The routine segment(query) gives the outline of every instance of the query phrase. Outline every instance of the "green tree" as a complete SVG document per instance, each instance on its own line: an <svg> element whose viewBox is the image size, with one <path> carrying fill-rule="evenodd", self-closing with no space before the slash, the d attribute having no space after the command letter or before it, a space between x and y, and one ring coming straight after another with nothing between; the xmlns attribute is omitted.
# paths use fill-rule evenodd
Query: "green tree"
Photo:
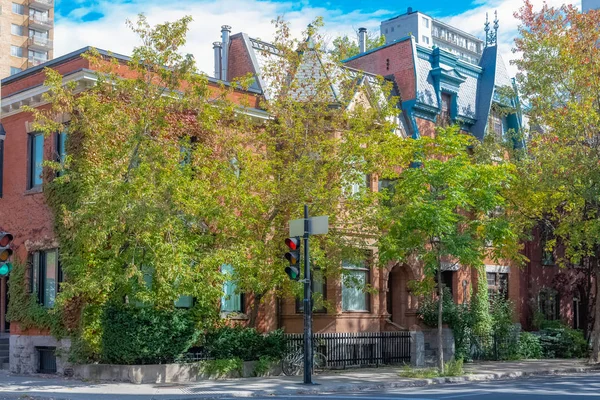
<svg viewBox="0 0 600 400"><path fill-rule="evenodd" d="M380 241L381 261L418 262L429 279L437 279L438 315L438 364L440 372L444 371L442 332L443 287L441 278L444 265L456 265L481 268L486 258L497 260L517 257L519 247L513 226L505 214L506 203L502 192L514 182L514 169L511 163L501 160L484 162L470 153L479 151L480 144L472 136L458 132L458 127L439 129L434 137L423 137L417 140L406 140L400 158L405 166L412 165L403 169L396 175L388 173L387 177L396 181L389 193L389 207L382 207L382 227L384 234Z"/></svg>
<svg viewBox="0 0 600 400"><path fill-rule="evenodd" d="M360 52L357 41L351 39L348 35L344 35L335 38L332 43L333 48L329 51L336 60L341 61L359 54ZM382 35L376 35L371 32L367 33L366 47L367 51L384 45L385 43L385 37Z"/></svg>
<svg viewBox="0 0 600 400"><path fill-rule="evenodd" d="M519 154L519 185L515 186L513 202L523 220L529 222L529 226L540 225L553 232L555 239L548 242L546 250L553 251L559 243L562 250L555 253L561 266L586 266L594 271L596 289L591 361L600 362L600 306L598 293L600 289L600 196L600 139L598 135L600 124L600 53L598 46L600 38L600 12L594 10L584 14L570 4L555 9L546 5L535 11L531 2L527 1L516 15L520 21L520 36L515 42L517 51L522 53L522 58L513 61L520 71L517 78L524 102L529 105L528 113L532 127L527 151Z"/></svg>
<svg viewBox="0 0 600 400"><path fill-rule="evenodd" d="M288 233L288 220L303 218L303 204L309 204L311 215L329 215L330 233L324 236L313 236L311 244L312 266L319 270L317 281L326 276L338 278L342 273L342 258L354 260L364 259L364 249L373 245L376 232L376 213L377 197L370 187L370 177L391 161L392 149L402 140L395 133L392 116L398 113L393 98L388 102L389 84L380 79L368 78L343 68L323 51L324 41L319 32L322 22L318 18L303 33L301 41L292 37L287 23L279 18L275 24L276 33L272 49L261 54L264 60L261 73L268 97L261 105L272 118L260 124L251 123L247 129L253 133L229 148L234 152L240 169L239 177L227 183L231 188L224 198L225 203L239 211L231 222L232 234L223 248L229 248L234 267L234 276L240 291L253 293L256 300L250 318L254 322L259 302L272 295L301 295L302 285L290 281L284 272L285 260L281 257L285 252L284 240Z"/></svg>
<svg viewBox="0 0 600 400"><path fill-rule="evenodd" d="M141 40L126 66L94 52L86 55L97 72L97 84L80 93L74 85L63 85L62 75L46 68L48 92L44 98L52 105L50 110L34 110L39 128L48 134L68 132L66 158L60 162L48 161L44 191L55 218L55 228L60 244L60 257L67 281L62 284L56 305L82 315L80 330L72 333L87 340L95 352L99 351L99 321L104 306L112 302L143 304L162 309L171 309L182 294L196 299L192 312L200 329L217 321L223 278L218 267L226 260L218 240L228 232L220 228L232 215L220 202L224 188L219 183L235 175L227 154L220 150L236 125L235 107L226 100L228 90L210 90L206 76L197 74L192 56L182 56L178 50L184 45L190 17L151 27L142 15L135 23L128 23ZM83 310L71 310L71 302L83 305ZM68 124L63 123L65 114L69 116ZM54 178L54 169L62 173Z"/></svg>

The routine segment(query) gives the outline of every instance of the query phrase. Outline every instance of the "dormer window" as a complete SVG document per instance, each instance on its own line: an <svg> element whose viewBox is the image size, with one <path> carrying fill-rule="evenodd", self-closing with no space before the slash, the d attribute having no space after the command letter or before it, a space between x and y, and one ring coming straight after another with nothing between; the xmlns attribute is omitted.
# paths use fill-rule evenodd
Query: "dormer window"
<svg viewBox="0 0 600 400"><path fill-rule="evenodd" d="M451 103L452 99L450 94L446 93L442 93L441 98L441 111L439 117L439 125L444 127L450 125L451 121Z"/></svg>

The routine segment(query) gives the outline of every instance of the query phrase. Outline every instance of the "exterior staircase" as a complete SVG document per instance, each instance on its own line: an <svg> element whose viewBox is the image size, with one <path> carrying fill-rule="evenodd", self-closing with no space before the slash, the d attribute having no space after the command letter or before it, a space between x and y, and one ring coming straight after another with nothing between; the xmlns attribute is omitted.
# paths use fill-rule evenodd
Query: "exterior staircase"
<svg viewBox="0 0 600 400"><path fill-rule="evenodd" d="M9 368L9 336L1 336L0 339L0 369L4 370L8 370Z"/></svg>

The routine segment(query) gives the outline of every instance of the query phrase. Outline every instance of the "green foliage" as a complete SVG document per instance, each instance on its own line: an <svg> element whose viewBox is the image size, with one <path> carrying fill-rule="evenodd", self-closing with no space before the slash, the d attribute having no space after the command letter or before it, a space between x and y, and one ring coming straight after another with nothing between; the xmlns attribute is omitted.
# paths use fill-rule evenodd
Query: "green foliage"
<svg viewBox="0 0 600 400"><path fill-rule="evenodd" d="M203 361L200 363L201 367L203 373L212 377L219 378L227 378L232 374L236 374L237 376L241 376L243 372L243 362L240 358L234 357L235 358L223 359L219 359Z"/></svg>
<svg viewBox="0 0 600 400"><path fill-rule="evenodd" d="M539 333L539 339L543 352L544 358L577 358L586 357L589 352L588 344L581 331L572 329L566 326L559 328L550 328L542 329Z"/></svg>
<svg viewBox="0 0 600 400"><path fill-rule="evenodd" d="M445 376L451 377L460 376L464 375L465 373L463 367L463 360L461 359L455 359L446 363L445 372Z"/></svg>
<svg viewBox="0 0 600 400"><path fill-rule="evenodd" d="M439 377L454 377L461 376L465 374L463 367L463 360L459 359L455 359L450 361L445 364L444 373L440 373L439 369L431 368L414 369L408 365L403 366L401 370L398 373L399 376L406 378L412 378L429 379Z"/></svg>
<svg viewBox="0 0 600 400"><path fill-rule="evenodd" d="M404 168L400 171L386 171L383 177L396 180L389 207L382 207L380 227L384 233L379 242L380 258L383 264L393 260L401 262L410 262L415 259L420 260L426 276L432 277L441 271L443 262L468 266L482 266L486 258L498 259L505 258L520 260L518 237L504 211L507 205L504 195L505 188L510 186L514 179L514 168L509 162L480 156L480 146L474 137L460 133L458 125L445 129L438 129L434 137L422 137L417 140L404 141L396 159ZM438 360L440 371L444 368L441 351ZM438 340L442 341L440 323L438 323ZM444 296L440 288L437 296Z"/></svg>
<svg viewBox="0 0 600 400"><path fill-rule="evenodd" d="M157 364L173 362L186 352L198 339L198 332L188 310L166 310L149 306L143 307L133 305L119 304L106 307L102 319L102 346L100 356L102 362L114 364Z"/></svg>
<svg viewBox="0 0 600 400"><path fill-rule="evenodd" d="M330 52L336 60L342 61L348 58L350 58L360 53L358 42L351 39L346 35L337 37L332 41L333 47ZM382 35L378 36L368 33L367 36L366 47L367 51L385 45L385 37Z"/></svg>
<svg viewBox="0 0 600 400"><path fill-rule="evenodd" d="M551 227L555 242L549 244L550 249L558 242L561 250L555 254L558 266L593 266L593 274L597 276L599 268L597 261L600 257L600 200L598 194L600 186L600 148L598 140L598 127L600 123L600 104L597 99L600 88L600 49L597 45L600 39L600 12L581 13L573 4L555 7L545 4L535 10L531 1L527 1L515 16L519 19L519 35L515 42L515 50L523 55L514 62L520 72L516 76L523 102L528 105L527 115L532 128L526 150L520 151L515 157L519 178L512 190L512 202L526 229L538 226ZM600 362L600 324L596 324L591 334L593 350L590 357L594 363ZM600 311L600 296L595 296L593 308ZM600 281L595 279L596 294Z"/></svg>
<svg viewBox="0 0 600 400"><path fill-rule="evenodd" d="M266 356L261 356L256 362L254 369L254 372L255 376L265 376L270 370L277 361L278 363L278 359L272 357Z"/></svg>
<svg viewBox="0 0 600 400"><path fill-rule="evenodd" d="M44 307L38 303L36 294L28 292L29 283L26 279L27 264L15 261L8 282L8 293L10 306L6 317L8 321L19 323L22 329L34 328L48 329L56 337L64 337L67 333L62 320L62 314L60 308L49 309Z"/></svg>
<svg viewBox="0 0 600 400"><path fill-rule="evenodd" d="M262 335L253 328L247 328L238 326L232 327L225 326L207 333L204 345L210 358L221 359L229 359L237 357L245 361L258 360L264 357L272 359L281 359L286 350L286 340L281 329Z"/></svg>
<svg viewBox="0 0 600 400"><path fill-rule="evenodd" d="M519 354L521 358L526 359L539 359L543 357L543 350L541 345L539 336L533 334L528 332L521 332L519 336Z"/></svg>

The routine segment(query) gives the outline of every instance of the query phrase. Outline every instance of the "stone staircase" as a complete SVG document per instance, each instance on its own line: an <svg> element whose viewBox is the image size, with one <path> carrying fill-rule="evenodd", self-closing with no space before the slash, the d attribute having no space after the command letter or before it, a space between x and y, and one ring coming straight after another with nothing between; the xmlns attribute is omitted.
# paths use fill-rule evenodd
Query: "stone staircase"
<svg viewBox="0 0 600 400"><path fill-rule="evenodd" d="M0 369L4 370L8 370L9 368L9 336L1 336L0 339Z"/></svg>

